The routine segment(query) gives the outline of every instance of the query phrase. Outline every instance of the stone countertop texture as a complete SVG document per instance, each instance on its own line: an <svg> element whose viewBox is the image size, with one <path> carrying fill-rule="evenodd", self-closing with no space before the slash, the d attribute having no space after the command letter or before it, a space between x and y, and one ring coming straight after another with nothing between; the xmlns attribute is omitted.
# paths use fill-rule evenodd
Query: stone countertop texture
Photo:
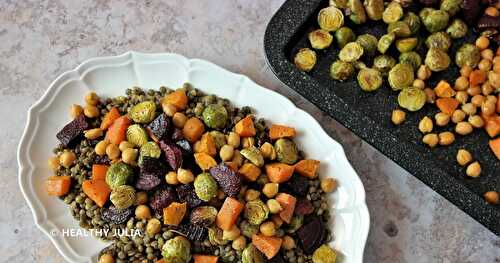
<svg viewBox="0 0 500 263"><path fill-rule="evenodd" d="M189 57L206 59L232 71L244 74L263 86L275 90L291 99L296 105L313 115L330 135L344 145L348 157L364 183L367 193L367 201L371 215L371 228L365 252L365 262L475 262L500 262L500 239L446 200L312 105L295 92L278 81L266 64L263 49L263 37L266 24L284 0L228 0L122 1L100 0L96 1L54 0L33 1L23 0L2 0L0 4L0 102L1 127L0 132L0 167L2 172L0 188L0 262L60 262L64 261L46 236L34 226L32 215L18 188L16 150L25 123L27 108L42 95L52 80L65 71L73 68L88 58L120 54L129 50L149 52L175 52Z"/></svg>

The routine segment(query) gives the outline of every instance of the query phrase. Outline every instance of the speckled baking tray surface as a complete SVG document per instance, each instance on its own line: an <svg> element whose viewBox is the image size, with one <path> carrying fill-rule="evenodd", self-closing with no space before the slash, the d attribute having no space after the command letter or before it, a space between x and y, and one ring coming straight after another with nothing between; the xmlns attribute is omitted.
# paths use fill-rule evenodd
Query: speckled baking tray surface
<svg viewBox="0 0 500 263"><path fill-rule="evenodd" d="M307 33L317 28L316 17L319 10L329 4L326 0L290 0L285 2L268 24L264 41L266 55L269 65L280 80L293 89L393 160L497 235L500 235L500 208L487 204L482 197L483 193L490 190L500 191L500 163L487 147L488 137L483 130L475 130L470 136L459 136L453 145L430 150L421 143L422 136L417 128L418 122L424 116L432 116L438 111L434 105L427 105L420 111L407 114L407 120L401 125L397 127L390 122L391 111L397 107L397 93L392 91L386 83L376 92L366 93L361 90L353 78L344 82L333 81L329 76L329 67L336 58L339 50L335 44L323 51L318 52L318 60L314 69L309 73L300 72L292 63L294 54L301 48L310 46L307 40ZM483 169L481 177L473 179L466 178L464 169L458 166L455 159L456 153L461 148L467 148L481 164ZM360 26L347 23L357 33L370 33L378 37L383 34L385 27L380 23L371 22ZM433 87L440 78L450 80L458 75L458 68L454 65L440 74L434 74L429 83ZM474 38L474 33L470 33L463 40L454 42L451 52L455 52L461 44ZM449 130L453 127L438 128L438 131Z"/></svg>

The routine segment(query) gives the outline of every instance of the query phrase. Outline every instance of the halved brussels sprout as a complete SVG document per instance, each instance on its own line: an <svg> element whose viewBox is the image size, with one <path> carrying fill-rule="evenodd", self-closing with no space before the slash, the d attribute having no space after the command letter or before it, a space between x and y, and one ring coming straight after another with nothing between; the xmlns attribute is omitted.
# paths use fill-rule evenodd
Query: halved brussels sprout
<svg viewBox="0 0 500 263"><path fill-rule="evenodd" d="M402 21L406 23L409 27L412 35L416 34L419 31L421 24L420 18L414 13L412 12L407 12Z"/></svg>
<svg viewBox="0 0 500 263"><path fill-rule="evenodd" d="M185 238L181 236L177 236L173 238L166 241L161 250L161 253L165 261L171 263L189 263L192 257L191 252L191 245L189 241Z"/></svg>
<svg viewBox="0 0 500 263"><path fill-rule="evenodd" d="M280 138L275 142L274 146L277 156L277 160L280 162L288 164L294 164L298 159L298 150L296 145L292 140L284 138ZM241 152L243 156L243 154L242 150Z"/></svg>
<svg viewBox="0 0 500 263"><path fill-rule="evenodd" d="M363 54L370 56L374 55L377 49L377 47L378 41L376 37L370 34L364 34L357 37L356 42L360 44L362 46L363 50Z"/></svg>
<svg viewBox="0 0 500 263"><path fill-rule="evenodd" d="M364 68L366 69L361 69L358 73L357 77L358 83L362 90L367 91L374 91L380 88L383 82L382 74L378 71L379 70L368 68Z"/></svg>
<svg viewBox="0 0 500 263"><path fill-rule="evenodd" d="M451 47L452 43L452 41L450 37L447 33L440 31L442 32L438 32L434 33L427 37L425 43L428 48L437 48L442 50L446 52Z"/></svg>
<svg viewBox="0 0 500 263"><path fill-rule="evenodd" d="M380 56L375 57L373 64L373 68L377 70L382 73L383 76L387 75L391 68L393 68L396 64L397 63L396 60L392 57L388 55L378 55Z"/></svg>
<svg viewBox="0 0 500 263"><path fill-rule="evenodd" d="M245 148L241 150L240 149L240 154L255 165L259 167L263 166L264 164L264 159L260 151L257 147L253 146Z"/></svg>
<svg viewBox="0 0 500 263"><path fill-rule="evenodd" d="M384 11L383 14L382 18L385 23L389 24L397 21L401 19L403 15L403 10L402 6L398 3L394 1L390 3L389 4Z"/></svg>
<svg viewBox="0 0 500 263"><path fill-rule="evenodd" d="M148 136L146 130L138 124L133 124L128 127L126 133L127 141L135 145L140 147L144 144L148 142Z"/></svg>
<svg viewBox="0 0 500 263"><path fill-rule="evenodd" d="M393 90L400 90L409 87L413 84L414 78L414 72L412 66L411 66L407 64L398 64L392 68L389 72L388 79L388 81L390 85Z"/></svg>
<svg viewBox="0 0 500 263"><path fill-rule="evenodd" d="M212 245L217 246L225 245L230 241L228 240L223 239L223 230L217 227L212 227L208 229L208 233L209 241Z"/></svg>
<svg viewBox="0 0 500 263"><path fill-rule="evenodd" d="M142 162L143 157L159 158L161 155L161 150L159 146L154 142L150 141L142 145L140 149L139 156L139 166Z"/></svg>
<svg viewBox="0 0 500 263"><path fill-rule="evenodd" d="M327 48L330 46L333 40L333 36L327 31L322 29L318 29L309 33L308 37L311 45L314 49L318 49L319 50Z"/></svg>
<svg viewBox="0 0 500 263"><path fill-rule="evenodd" d="M120 185L122 186L115 187L112 191L110 195L110 200L116 208L121 209L125 209L131 206L135 203L136 197L135 190L132 186L124 185Z"/></svg>
<svg viewBox="0 0 500 263"><path fill-rule="evenodd" d="M308 48L301 48L297 53L294 58L294 62L297 68L300 70L307 72L311 71L314 67L316 63L317 59L316 52Z"/></svg>
<svg viewBox="0 0 500 263"><path fill-rule="evenodd" d="M425 61L425 65L427 65L431 71L438 72L444 70L448 68L450 64L450 58L447 53L437 48L430 48L427 53L426 56Z"/></svg>
<svg viewBox="0 0 500 263"><path fill-rule="evenodd" d="M269 210L265 203L264 204L261 200L257 199L257 200L247 202L245 205L244 212L244 218L246 218L250 224L257 225L259 225L267 219L269 214Z"/></svg>
<svg viewBox="0 0 500 263"><path fill-rule="evenodd" d="M426 95L424 91L420 89L412 87L409 87L405 88L399 93L398 98L398 103L401 107L406 109L410 111L417 111L421 109L425 104L426 100Z"/></svg>
<svg viewBox="0 0 500 263"><path fill-rule="evenodd" d="M129 115L132 120L137 123L148 123L154 120L156 111L156 106L154 102L152 101L145 101L140 103L139 103L131 108L129 112Z"/></svg>
<svg viewBox="0 0 500 263"><path fill-rule="evenodd" d="M466 65L475 68L478 64L481 58L480 50L474 45L472 44L467 43L463 45L462 45L456 53L455 62L459 67L462 67Z"/></svg>
<svg viewBox="0 0 500 263"><path fill-rule="evenodd" d="M228 113L226 109L223 105L217 104L210 104L204 109L202 114L204 123L209 127L215 129L220 129L224 128L228 119Z"/></svg>
<svg viewBox="0 0 500 263"><path fill-rule="evenodd" d="M364 2L365 10L367 14L370 19L376 21L382 19L382 17L384 9L384 1L382 0L365 0Z"/></svg>
<svg viewBox="0 0 500 263"><path fill-rule="evenodd" d="M346 27L342 27L335 32L335 36L337 43L337 45L341 48L343 48L346 44L355 40L356 38L355 34L354 33L351 28Z"/></svg>
<svg viewBox="0 0 500 263"><path fill-rule="evenodd" d="M442 0L440 6L440 10L446 11L448 13L452 16L456 15L460 10L463 4L463 0Z"/></svg>
<svg viewBox="0 0 500 263"><path fill-rule="evenodd" d="M449 20L449 15L446 11L440 10L431 10L426 16L423 20L423 23L427 30L432 33L437 32L443 30L447 27Z"/></svg>
<svg viewBox="0 0 500 263"><path fill-rule="evenodd" d="M409 52L401 53L399 57L399 62L402 64L410 64L414 71L415 71L419 68L422 63L422 59L419 54L413 51L411 51Z"/></svg>
<svg viewBox="0 0 500 263"><path fill-rule="evenodd" d="M204 201L209 201L209 200L217 195L217 191L218 189L217 184L214 178L208 173L202 173L198 175L194 181L194 186L195 192L198 197L199 198Z"/></svg>
<svg viewBox="0 0 500 263"><path fill-rule="evenodd" d="M389 33L380 37L379 41L378 42L377 48L380 53L385 54L385 52L389 49L390 45L394 42L395 38L395 37L394 33Z"/></svg>
<svg viewBox="0 0 500 263"><path fill-rule="evenodd" d="M242 263L262 263L266 262L263 255L262 254L253 244L249 244L243 251L241 255L241 259Z"/></svg>
<svg viewBox="0 0 500 263"><path fill-rule="evenodd" d="M312 259L313 263L335 263L337 255L335 251L327 245L323 244L313 252Z"/></svg>
<svg viewBox="0 0 500 263"><path fill-rule="evenodd" d="M335 31L344 25L344 18L343 14L341 10L334 6L330 6L325 8L324 8L319 11L317 20L319 25L321 29L328 31Z"/></svg>
<svg viewBox="0 0 500 263"><path fill-rule="evenodd" d="M192 212L191 213L190 220L191 218L191 223L202 226L207 227L211 226L215 221L218 212L216 208L211 206L199 206L201 207L194 208Z"/></svg>
<svg viewBox="0 0 500 263"><path fill-rule="evenodd" d="M350 63L344 62L340 60L338 60L333 63L332 64L330 68L330 77L336 80L343 81L347 80L347 79L353 75L355 70L353 65Z"/></svg>
<svg viewBox="0 0 500 263"><path fill-rule="evenodd" d="M111 164L106 173L106 182L110 187L111 189L115 189L115 188L129 183L133 179L134 175L133 169L128 165L122 162L117 163Z"/></svg>
<svg viewBox="0 0 500 263"><path fill-rule="evenodd" d="M452 21L452 22L448 27L446 31L450 36L451 38L456 39L464 37L467 33L468 29L467 24L462 20L457 18Z"/></svg>
<svg viewBox="0 0 500 263"><path fill-rule="evenodd" d="M356 24L361 24L365 22L366 22L367 16L366 18L366 13L363 5L361 1L359 0L348 0L348 8L350 9L351 13L349 17L351 21L355 23Z"/></svg>
<svg viewBox="0 0 500 263"><path fill-rule="evenodd" d="M396 47L398 50L398 51L402 53L412 51L416 47L418 43L418 39L416 38L407 38L403 39L400 39L396 41Z"/></svg>
<svg viewBox="0 0 500 263"><path fill-rule="evenodd" d="M338 56L341 61L348 62L353 62L357 60L362 56L364 52L363 48L359 43L355 42L351 42L347 44L340 51Z"/></svg>
<svg viewBox="0 0 500 263"><path fill-rule="evenodd" d="M392 33L397 37L408 37L411 35L411 31L409 27L405 22L401 21L397 21L388 25L387 31L388 33Z"/></svg>

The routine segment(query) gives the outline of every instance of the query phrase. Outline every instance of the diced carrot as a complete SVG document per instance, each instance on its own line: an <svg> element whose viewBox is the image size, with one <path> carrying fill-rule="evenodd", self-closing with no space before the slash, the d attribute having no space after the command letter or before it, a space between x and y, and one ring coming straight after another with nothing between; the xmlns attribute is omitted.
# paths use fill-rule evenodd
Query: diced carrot
<svg viewBox="0 0 500 263"><path fill-rule="evenodd" d="M296 131L294 128L282 125L273 124L270 129L269 132L269 138L273 140L286 137L293 137L296 135Z"/></svg>
<svg viewBox="0 0 500 263"><path fill-rule="evenodd" d="M71 177L69 176L51 176L46 180L45 184L45 188L48 195L53 196L61 196L65 195L69 192L71 184Z"/></svg>
<svg viewBox="0 0 500 263"><path fill-rule="evenodd" d="M184 110L187 106L188 102L188 98L183 90L177 90L167 95L163 98L162 103L169 103L173 105L177 108L178 111Z"/></svg>
<svg viewBox="0 0 500 263"><path fill-rule="evenodd" d="M252 244L269 259L273 258L279 251L281 247L282 243L282 239L277 237L269 237L259 234L254 234L252 237Z"/></svg>
<svg viewBox="0 0 500 263"><path fill-rule="evenodd" d="M491 149L499 161L500 159L500 138L496 138L498 139L490 140L489 143L490 149Z"/></svg>
<svg viewBox="0 0 500 263"><path fill-rule="evenodd" d="M245 163L238 171L245 179L252 182L258 180L256 179L260 176L261 172L260 168L255 165L251 163Z"/></svg>
<svg viewBox="0 0 500 263"><path fill-rule="evenodd" d="M476 86L486 81L487 76L486 72L483 71L478 69L471 72L469 76L469 80L470 86Z"/></svg>
<svg viewBox="0 0 500 263"><path fill-rule="evenodd" d="M105 180L107 171L109 167L108 165L98 164L94 164L92 167L92 179L95 180Z"/></svg>
<svg viewBox="0 0 500 263"><path fill-rule="evenodd" d="M101 123L100 128L104 130L108 129L113 123L113 122L121 116L117 108L115 107L113 107L104 117Z"/></svg>
<svg viewBox="0 0 500 263"><path fill-rule="evenodd" d="M236 199L230 197L226 197L226 198L216 217L216 225L223 230L230 230L236 222L238 218L244 207L245 206Z"/></svg>
<svg viewBox="0 0 500 263"><path fill-rule="evenodd" d="M443 80L441 80L437 85L434 90L435 93L437 97L444 98L448 98L453 97L456 93L449 83Z"/></svg>
<svg viewBox="0 0 500 263"><path fill-rule="evenodd" d="M459 103L455 98L440 98L436 100L436 104L439 109L443 112L451 116L457 107L458 107Z"/></svg>
<svg viewBox="0 0 500 263"><path fill-rule="evenodd" d="M202 170L204 171L208 170L213 167L217 165L217 164L214 158L213 158L209 155L205 153L195 153L194 155L195 161Z"/></svg>
<svg viewBox="0 0 500 263"><path fill-rule="evenodd" d="M282 210L279 214L281 219L286 222L290 224L294 212L297 199L291 195L284 193L279 193L276 197L275 199L279 202L282 208Z"/></svg>
<svg viewBox="0 0 500 263"><path fill-rule="evenodd" d="M218 256L209 255L205 255L195 254L194 256L193 254L194 263L217 263L218 259Z"/></svg>
<svg viewBox="0 0 500 263"><path fill-rule="evenodd" d="M269 164L265 165L265 167L266 173L272 183L281 183L285 182L289 180L293 174L294 170L294 166L289 165L282 163L271 163L273 164Z"/></svg>
<svg viewBox="0 0 500 263"><path fill-rule="evenodd" d="M253 121L251 117L252 116L246 116L246 117L239 121L235 126L235 132L242 137L246 137L253 136L257 133L256 132Z"/></svg>
<svg viewBox="0 0 500 263"><path fill-rule="evenodd" d="M295 164L295 171L299 174L308 178L312 179L317 177L317 171L319 167L320 161L316 160L309 159L307 160L302 160Z"/></svg>
<svg viewBox="0 0 500 263"><path fill-rule="evenodd" d="M168 207L163 208L163 214L164 224L176 226L180 224L186 213L187 209L187 204L185 203L172 202Z"/></svg>
<svg viewBox="0 0 500 263"><path fill-rule="evenodd" d="M198 152L202 152L206 153L211 156L215 156L217 153L217 151L214 139L208 132L202 135L198 149Z"/></svg>
<svg viewBox="0 0 500 263"><path fill-rule="evenodd" d="M487 121L485 125L485 129L489 136L492 138L500 134L500 118L499 116L495 116L497 117L491 118Z"/></svg>
<svg viewBox="0 0 500 263"><path fill-rule="evenodd" d="M183 128L183 135L189 142L194 143L199 140L202 135L204 131L204 125L199 119L195 117L190 117L186 122Z"/></svg>
<svg viewBox="0 0 500 263"><path fill-rule="evenodd" d="M111 191L110 187L109 187L105 181L106 180L85 180L82 184L82 188L84 193L100 207L102 208L109 198Z"/></svg>
<svg viewBox="0 0 500 263"><path fill-rule="evenodd" d="M130 124L130 119L126 116L122 116L115 120L112 125L108 128L108 130L106 134L106 140L113 144L118 145L126 138L126 131Z"/></svg>

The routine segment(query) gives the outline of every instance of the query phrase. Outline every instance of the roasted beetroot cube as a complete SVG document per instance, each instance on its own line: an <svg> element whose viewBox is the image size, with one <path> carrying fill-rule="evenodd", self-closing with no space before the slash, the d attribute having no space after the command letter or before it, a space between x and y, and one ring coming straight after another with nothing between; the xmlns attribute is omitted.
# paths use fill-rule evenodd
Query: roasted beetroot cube
<svg viewBox="0 0 500 263"><path fill-rule="evenodd" d="M101 215L102 219L106 222L114 224L120 224L124 223L131 217L133 213L131 208L123 209L119 209L112 205L108 208L104 208Z"/></svg>
<svg viewBox="0 0 500 263"><path fill-rule="evenodd" d="M183 184L185 185L178 186L176 189L178 197L180 202L186 202L189 207L192 208L197 207L203 204L203 200L199 199L197 195L194 190L194 187L190 184Z"/></svg>
<svg viewBox="0 0 500 263"><path fill-rule="evenodd" d="M165 138L168 133L169 129L171 125L170 120L166 114L162 113L149 124L146 128L147 131L149 135L153 140L157 142Z"/></svg>
<svg viewBox="0 0 500 263"><path fill-rule="evenodd" d="M286 182L281 185L283 186L280 185L281 188L282 186L284 191L291 194L295 196L304 196L306 195L308 191L309 185L308 179L302 176L297 174L293 174L293 176Z"/></svg>
<svg viewBox="0 0 500 263"><path fill-rule="evenodd" d="M183 224L179 226L175 229L170 230L173 232L181 235L193 242L196 241L205 240L208 236L208 229L204 227L195 225L193 224Z"/></svg>
<svg viewBox="0 0 500 263"><path fill-rule="evenodd" d="M210 173L214 178L222 189L224 193L231 197L237 196L241 189L241 177L239 176L233 171L223 163L222 163L210 169Z"/></svg>
<svg viewBox="0 0 500 263"><path fill-rule="evenodd" d="M184 155L188 156L193 154L193 150L190 144L187 140L183 139L176 142L176 145L180 147Z"/></svg>
<svg viewBox="0 0 500 263"><path fill-rule="evenodd" d="M181 129L175 128L172 133L171 137L172 141L175 141L176 142L184 138L183 135L183 133Z"/></svg>
<svg viewBox="0 0 500 263"><path fill-rule="evenodd" d="M162 214L163 210L163 208L167 207L173 202L177 200L175 191L170 187L165 187L165 188L157 190L153 196L150 202L150 205L157 214Z"/></svg>
<svg viewBox="0 0 500 263"><path fill-rule="evenodd" d="M299 228L296 232L301 244L303 249L306 254L312 254L318 247L322 245L326 238L326 230L324 224L320 218L316 216L312 216L314 217L309 218L305 224Z"/></svg>
<svg viewBox="0 0 500 263"><path fill-rule="evenodd" d="M159 144L160 148L161 148L165 155L165 158L167 162L174 171L175 171L182 166L183 158L182 152L180 148L174 144L165 142L166 141L160 141Z"/></svg>
<svg viewBox="0 0 500 263"><path fill-rule="evenodd" d="M89 124L86 120L84 115L80 115L73 120L65 126L63 128L60 132L58 132L56 136L59 140L63 146L67 147L74 146L82 140L83 136L83 132L89 128Z"/></svg>
<svg viewBox="0 0 500 263"><path fill-rule="evenodd" d="M142 172L139 178L138 178L136 182L135 187L140 190L145 190L147 191L152 189L159 185L161 183L161 179L157 176L152 174L142 174Z"/></svg>
<svg viewBox="0 0 500 263"><path fill-rule="evenodd" d="M155 158L144 156L142 159L140 166L140 174L142 175L146 174L153 175L160 177L164 176L168 169L166 165L162 159Z"/></svg>
<svg viewBox="0 0 500 263"><path fill-rule="evenodd" d="M314 212L314 207L309 199L303 198L297 201L294 211L295 214L302 216L308 215Z"/></svg>

